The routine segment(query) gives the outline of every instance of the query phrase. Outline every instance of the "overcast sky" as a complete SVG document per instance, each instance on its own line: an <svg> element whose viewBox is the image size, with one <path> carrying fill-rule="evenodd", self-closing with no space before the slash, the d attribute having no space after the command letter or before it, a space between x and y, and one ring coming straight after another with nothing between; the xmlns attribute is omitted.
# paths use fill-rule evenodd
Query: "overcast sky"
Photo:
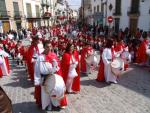
<svg viewBox="0 0 150 113"><path fill-rule="evenodd" d="M81 0L67 0L69 4L70 5L72 5L70 7L74 9L78 9L81 5Z"/></svg>

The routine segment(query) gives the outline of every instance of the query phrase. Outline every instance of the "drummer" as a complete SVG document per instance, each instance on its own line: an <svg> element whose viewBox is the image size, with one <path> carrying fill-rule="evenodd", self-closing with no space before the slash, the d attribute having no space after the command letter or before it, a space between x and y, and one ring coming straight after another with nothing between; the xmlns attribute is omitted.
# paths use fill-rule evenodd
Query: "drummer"
<svg viewBox="0 0 150 113"><path fill-rule="evenodd" d="M44 79L46 79L46 76L53 73L53 74L56 73L59 75L61 75L59 64L58 58L57 57L55 53L53 52L52 51L52 46L50 41L46 41L45 43L44 41L44 49L45 49L43 53L39 56L38 56L35 66L34 70L35 69L34 75L35 79L34 81L35 87L35 98L38 105L42 104L42 109L44 110L48 110L48 111L52 110L52 106L57 107L65 108L63 107L67 106L67 103L65 95L64 98L61 100L56 102L56 100L54 101L50 96L50 94L46 93L44 89L44 85L45 81ZM46 62L50 63L49 64L48 70L49 69L47 73L47 71L42 69L41 61Z"/></svg>
<svg viewBox="0 0 150 113"><path fill-rule="evenodd" d="M102 55L102 59L104 63L104 71L105 81L108 83L112 82L113 83L117 83L117 76L116 76L111 72L111 68L110 65L113 60L115 53L113 49L112 50L113 44L113 40L112 39L108 39L106 42L106 45L104 50L103 51Z"/></svg>
<svg viewBox="0 0 150 113"><path fill-rule="evenodd" d="M77 50L75 53L73 44L69 43L68 43L64 53L62 57L61 63L62 71L63 78L65 82L67 91L67 93L75 93L79 92L80 88L80 84L79 79L80 79L79 74L79 67L78 69L79 63L79 56L77 54Z"/></svg>

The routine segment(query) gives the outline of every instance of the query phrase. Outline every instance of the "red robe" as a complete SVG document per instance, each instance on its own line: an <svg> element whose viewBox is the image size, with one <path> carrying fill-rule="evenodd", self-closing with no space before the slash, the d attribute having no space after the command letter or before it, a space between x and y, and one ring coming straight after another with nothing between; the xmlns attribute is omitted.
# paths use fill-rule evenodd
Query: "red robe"
<svg viewBox="0 0 150 113"><path fill-rule="evenodd" d="M73 91L77 91L75 92L80 91L80 66L79 61L80 63L79 58L79 54L77 50L75 50L74 53L75 58L78 62L77 68L76 68L78 75L78 76L74 78L73 84L72 87Z"/></svg>
<svg viewBox="0 0 150 113"><path fill-rule="evenodd" d="M85 46L81 51L81 72L85 73L87 71L86 68L86 63L85 59L87 52L87 48Z"/></svg>
<svg viewBox="0 0 150 113"><path fill-rule="evenodd" d="M34 45L31 45L28 50L28 54L27 63L29 76L32 81L34 81L34 64L32 63L32 59L34 52L34 47L36 50L38 54L39 52L38 47Z"/></svg>
<svg viewBox="0 0 150 113"><path fill-rule="evenodd" d="M2 78L3 74L1 68L0 69L0 78Z"/></svg>
<svg viewBox="0 0 150 113"><path fill-rule="evenodd" d="M34 94L36 101L36 102L40 107L41 105L41 86L35 86L35 96ZM59 67L60 67L60 62L56 54L55 53L49 52L49 54L45 56L46 61L49 61L51 63L54 58L57 62ZM64 99L63 97L60 101L60 106L67 106L67 102L66 95L64 95ZM61 72L61 68L57 73L58 75L62 76Z"/></svg>
<svg viewBox="0 0 150 113"><path fill-rule="evenodd" d="M148 43L149 42L145 39L140 45L137 51L137 60L136 58L137 63L146 63L147 61L146 47L146 46Z"/></svg>
<svg viewBox="0 0 150 113"><path fill-rule="evenodd" d="M104 64L102 58L102 54L103 50L100 50L100 55L101 53L100 58L100 62L99 66L100 64L97 76L97 79L95 80L100 81L105 81L104 70Z"/></svg>
<svg viewBox="0 0 150 113"><path fill-rule="evenodd" d="M72 55L68 53L64 53L62 57L61 64L62 72L62 76L64 80L65 84L66 84L68 76L70 64L71 56ZM79 64L76 69L76 70L78 74L78 76L74 78L74 80L72 86L72 90L75 91L79 91L80 89L80 81L79 68ZM76 51L74 54L76 61L79 61L78 53Z"/></svg>

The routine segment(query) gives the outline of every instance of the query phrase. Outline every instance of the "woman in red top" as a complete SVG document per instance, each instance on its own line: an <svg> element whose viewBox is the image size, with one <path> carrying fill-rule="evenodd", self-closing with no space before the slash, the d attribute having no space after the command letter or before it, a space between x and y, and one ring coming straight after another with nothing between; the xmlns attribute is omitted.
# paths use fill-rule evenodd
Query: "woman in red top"
<svg viewBox="0 0 150 113"><path fill-rule="evenodd" d="M76 83L75 80L76 77L79 76L77 72L77 68L76 70L78 63L78 61L77 54L74 54L73 50L74 48L73 44L69 43L68 43L64 54L63 54L61 63L62 73L63 78L66 85L67 92L70 93L76 93L74 92L78 91L73 89L75 88L76 89L79 84L79 82ZM74 88L72 87L74 86Z"/></svg>

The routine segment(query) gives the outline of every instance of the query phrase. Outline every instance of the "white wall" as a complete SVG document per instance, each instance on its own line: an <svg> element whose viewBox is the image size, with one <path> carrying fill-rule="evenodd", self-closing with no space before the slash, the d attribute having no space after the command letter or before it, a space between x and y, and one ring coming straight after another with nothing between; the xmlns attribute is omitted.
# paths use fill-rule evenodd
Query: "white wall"
<svg viewBox="0 0 150 113"><path fill-rule="evenodd" d="M41 8L41 0L23 0L24 14L26 18L27 16L27 12L26 3L30 3L31 4L32 16L32 17L36 17L36 10L35 6L38 5L39 5L40 10ZM26 26L28 29L28 24L26 19ZM34 23L34 26L38 25L36 24L38 23Z"/></svg>
<svg viewBox="0 0 150 113"><path fill-rule="evenodd" d="M36 11L35 6L38 5L39 5L40 8L41 4L41 1L39 0L25 0L23 1L24 9L24 13L27 18L27 12L26 3L30 3L31 4L32 16L32 17L36 17Z"/></svg>
<svg viewBox="0 0 150 113"><path fill-rule="evenodd" d="M149 12L150 8L150 0L145 0L145 1L140 3L140 15L138 23L138 26L139 28L144 30L145 31L149 31L150 29L150 16Z"/></svg>
<svg viewBox="0 0 150 113"><path fill-rule="evenodd" d="M122 5L121 10L120 23L120 28L124 30L126 27L129 27L129 16L127 14L128 10L129 12L129 7L131 7L131 0L122 0L121 7Z"/></svg>
<svg viewBox="0 0 150 113"><path fill-rule="evenodd" d="M140 8L139 6L140 11L140 15L138 21L138 26L141 30L142 29L146 31L150 30L150 16L149 12L150 8L150 0L146 0L143 2L141 2L141 0L140 1ZM131 0L122 0L121 7L121 14L123 15L119 16L120 20L120 28L124 29L123 30L127 27L129 27L130 22L129 20L130 18L127 14L127 13L129 9L130 6L131 8ZM115 0L108 0L108 4L106 5L108 5L107 10L107 17L109 16L113 16L113 11L115 8ZM113 10L111 11L109 11L109 6L110 2L113 6ZM107 24L108 26L108 21Z"/></svg>

